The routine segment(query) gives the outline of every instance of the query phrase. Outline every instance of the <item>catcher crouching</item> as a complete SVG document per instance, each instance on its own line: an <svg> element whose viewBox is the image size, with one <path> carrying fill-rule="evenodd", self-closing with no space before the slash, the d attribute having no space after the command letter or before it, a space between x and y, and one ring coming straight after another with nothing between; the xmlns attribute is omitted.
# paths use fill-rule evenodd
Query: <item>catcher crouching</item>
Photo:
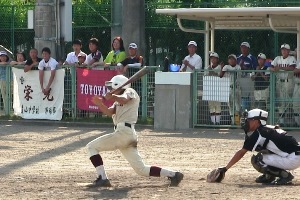
<svg viewBox="0 0 300 200"><path fill-rule="evenodd" d="M266 125L266 123L268 116L268 112L260 109L254 109L247 112L245 112L241 121L242 127L245 132L245 139L243 147L238 151L235 154L229 162L226 167L219 168L214 170L208 174L207 179L208 182L220 182L224 179L226 171L239 161L246 153L248 151L256 151L259 152L251 157L251 163L256 170L263 174L256 178L255 182L264 184L277 185L284 185L291 184L294 177L289 170L294 170L300 166L300 146L294 137L286 134L286 132L278 127Z"/></svg>

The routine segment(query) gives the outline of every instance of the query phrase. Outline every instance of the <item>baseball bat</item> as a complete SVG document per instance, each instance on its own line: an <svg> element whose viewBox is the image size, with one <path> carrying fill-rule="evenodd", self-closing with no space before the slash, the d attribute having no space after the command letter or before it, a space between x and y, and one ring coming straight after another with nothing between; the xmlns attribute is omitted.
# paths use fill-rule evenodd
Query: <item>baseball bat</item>
<svg viewBox="0 0 300 200"><path fill-rule="evenodd" d="M113 94L118 91L122 89L122 87L127 86L125 85L132 84L130 83L137 81L135 80L139 80L142 77L149 72L149 68L146 66L145 66L137 72L128 79L128 81L123 84L115 90L110 93Z"/></svg>

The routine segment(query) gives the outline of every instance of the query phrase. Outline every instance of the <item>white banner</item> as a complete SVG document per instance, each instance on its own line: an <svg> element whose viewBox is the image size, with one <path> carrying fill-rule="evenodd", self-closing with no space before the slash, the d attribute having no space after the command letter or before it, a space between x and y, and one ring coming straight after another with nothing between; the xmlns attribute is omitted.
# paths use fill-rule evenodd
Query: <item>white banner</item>
<svg viewBox="0 0 300 200"><path fill-rule="evenodd" d="M58 120L62 120L62 111L64 95L64 77L65 73L64 69L60 69L56 71L55 77L53 82L51 86L51 90L49 95L44 95L41 90L40 86L39 77L39 70L32 70L26 73L25 73L23 69L12 68L13 74L14 85L13 92L14 92L13 101L14 114L21 117L25 119L39 119ZM47 85L52 71L44 71L44 85Z"/></svg>
<svg viewBox="0 0 300 200"><path fill-rule="evenodd" d="M230 86L230 79L229 77L225 77L221 78L214 76L203 76L203 95L202 100L211 101L225 102L229 102Z"/></svg>

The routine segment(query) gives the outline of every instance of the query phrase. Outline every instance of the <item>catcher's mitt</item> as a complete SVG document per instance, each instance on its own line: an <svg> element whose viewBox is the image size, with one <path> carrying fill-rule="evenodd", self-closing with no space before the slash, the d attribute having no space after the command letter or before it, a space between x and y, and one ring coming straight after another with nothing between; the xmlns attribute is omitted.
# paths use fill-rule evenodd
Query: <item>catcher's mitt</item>
<svg viewBox="0 0 300 200"><path fill-rule="evenodd" d="M211 182L210 183L216 182L220 183L225 177L225 172L228 170L224 167L222 168L214 169L214 170L210 172L207 176L207 182Z"/></svg>

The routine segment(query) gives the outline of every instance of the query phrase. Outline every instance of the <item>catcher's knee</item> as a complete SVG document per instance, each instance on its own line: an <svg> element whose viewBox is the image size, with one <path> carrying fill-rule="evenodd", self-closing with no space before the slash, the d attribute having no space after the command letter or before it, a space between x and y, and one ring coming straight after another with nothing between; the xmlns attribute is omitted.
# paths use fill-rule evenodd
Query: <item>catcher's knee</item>
<svg viewBox="0 0 300 200"><path fill-rule="evenodd" d="M259 172L262 173L266 173L267 171L267 165L263 162L262 158L263 160L263 158L262 154L258 153L257 155L253 155L251 158L251 163L254 168Z"/></svg>

